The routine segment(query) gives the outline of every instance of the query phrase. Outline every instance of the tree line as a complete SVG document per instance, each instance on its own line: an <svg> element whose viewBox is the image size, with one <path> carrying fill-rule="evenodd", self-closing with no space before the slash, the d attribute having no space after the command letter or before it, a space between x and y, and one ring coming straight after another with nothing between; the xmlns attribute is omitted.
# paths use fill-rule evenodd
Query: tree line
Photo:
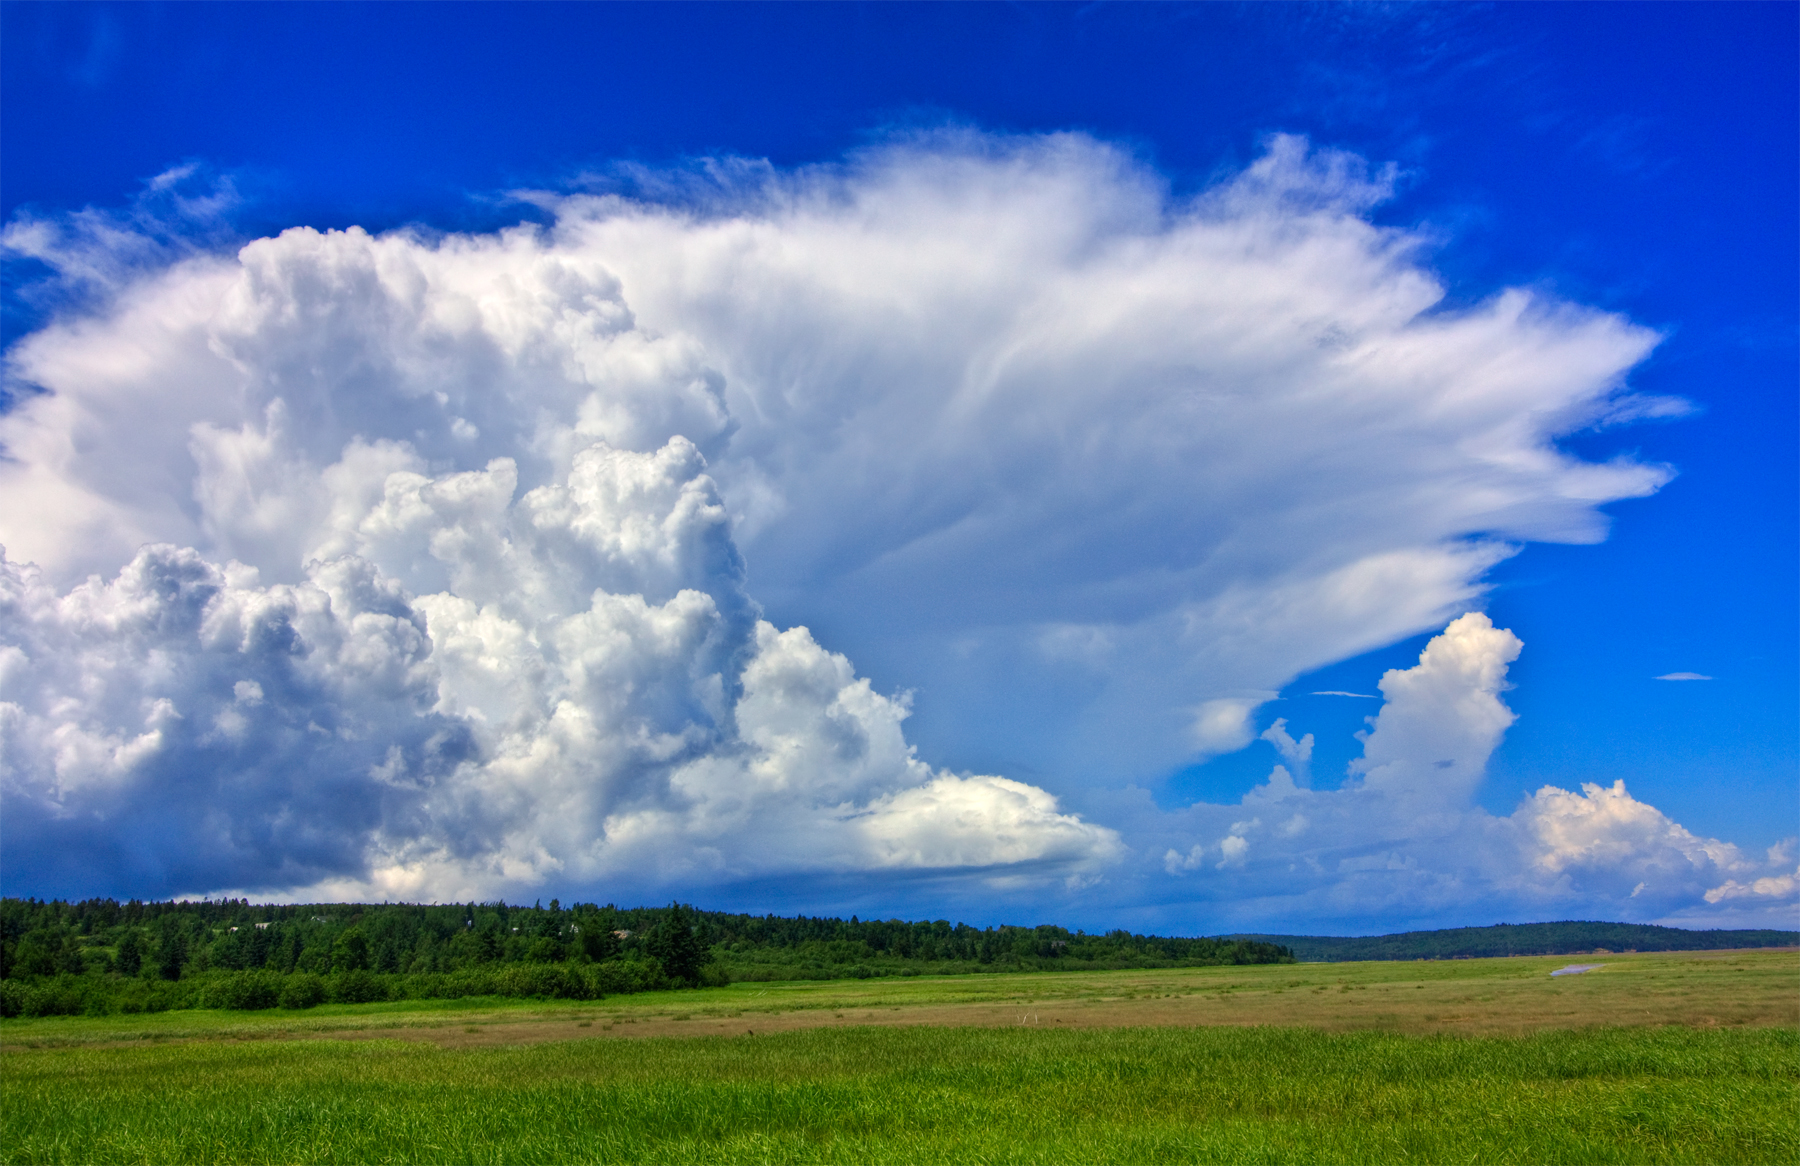
<svg viewBox="0 0 1800 1166"><path fill-rule="evenodd" d="M1627 952L1710 950L1800 946L1800 932L1768 929L1724 930L1691 930L1652 925L1596 921L1561 921L1527 924L1506 924L1358 937L1330 937L1287 935L1255 935L1242 937L1287 947L1301 962L1463 958Z"/></svg>
<svg viewBox="0 0 1800 1166"><path fill-rule="evenodd" d="M586 999L645 990L722 985L734 980L776 980L1008 971L1278 963L1294 960L1284 946L1259 940L1148 936L1117 930L1095 936L1054 926L974 928L963 923L764 916L701 911L679 903L662 908L494 903L254 905L245 900L147 902L100 899L72 902L0 898L0 1015L106 1014L188 1007L307 1008L320 1003L496 995Z"/></svg>

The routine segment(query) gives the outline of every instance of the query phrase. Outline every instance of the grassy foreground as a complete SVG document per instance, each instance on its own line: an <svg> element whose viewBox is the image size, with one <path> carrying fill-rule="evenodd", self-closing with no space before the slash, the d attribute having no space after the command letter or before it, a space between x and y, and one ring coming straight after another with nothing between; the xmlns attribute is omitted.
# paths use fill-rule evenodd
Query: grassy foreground
<svg viewBox="0 0 1800 1166"><path fill-rule="evenodd" d="M1800 1041L1786 1030L1612 1029L1517 1038L1426 1037L1263 1028L1079 1030L861 1027L804 1031L769 1037L568 1041L525 1047L447 1049L421 1043L316 1041L44 1050L6 1074L4 1145L9 1162L871 1162L1112 1162L1195 1161L1790 1162L1800 1159L1795 1083Z"/></svg>
<svg viewBox="0 0 1800 1166"><path fill-rule="evenodd" d="M781 1162L890 1161L1009 1162L1165 1161L1800 1162L1800 955L1774 952L1597 956L1601 971L1551 979L1564 958L1172 970L753 985L582 1002L420 1001L256 1013L201 1011L7 1021L0 1025L0 1162Z"/></svg>

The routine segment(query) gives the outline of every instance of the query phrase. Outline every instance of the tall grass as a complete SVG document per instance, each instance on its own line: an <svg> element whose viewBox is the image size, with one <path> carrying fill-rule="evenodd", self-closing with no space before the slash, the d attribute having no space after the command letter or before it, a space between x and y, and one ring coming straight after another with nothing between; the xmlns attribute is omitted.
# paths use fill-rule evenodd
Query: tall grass
<svg viewBox="0 0 1800 1166"><path fill-rule="evenodd" d="M581 1041L510 1048L445 1049L417 1043L312 1041L20 1050L5 1053L1 1151L8 1162L1121 1162L1800 1162L1800 1035L1790 1030L1602 1029L1514 1038L1428 1037L1265 1028L1079 1030L935 1028L841 1028L733 1038Z"/></svg>

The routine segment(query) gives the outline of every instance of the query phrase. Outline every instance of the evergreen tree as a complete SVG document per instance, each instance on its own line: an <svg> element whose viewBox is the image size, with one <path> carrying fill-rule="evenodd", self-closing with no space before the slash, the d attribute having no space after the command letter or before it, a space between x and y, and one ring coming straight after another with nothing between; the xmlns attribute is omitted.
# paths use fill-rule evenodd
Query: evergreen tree
<svg viewBox="0 0 1800 1166"><path fill-rule="evenodd" d="M333 944L332 955L332 965L337 971L358 971L367 969L370 961L369 945L360 927L353 926L341 934Z"/></svg>
<svg viewBox="0 0 1800 1166"><path fill-rule="evenodd" d="M164 980L179 980L182 968L187 961L187 946L184 937L178 929L171 927L166 930L159 951L159 973Z"/></svg>
<svg viewBox="0 0 1800 1166"><path fill-rule="evenodd" d="M577 925L581 928L579 937L582 949L591 961L600 962L614 958L619 954L621 947L619 940L598 916L585 919Z"/></svg>
<svg viewBox="0 0 1800 1166"><path fill-rule="evenodd" d="M707 959L706 946L698 933L697 920L693 911L677 902L673 904L646 937L645 945L650 954L657 959L668 978L687 984L697 983L700 971Z"/></svg>
<svg viewBox="0 0 1800 1166"><path fill-rule="evenodd" d="M127 977L136 976L141 969L142 963L142 953L141 942L135 930L127 930L119 941L117 950L116 965L119 972Z"/></svg>
<svg viewBox="0 0 1800 1166"><path fill-rule="evenodd" d="M86 963L80 943L73 935L67 935L63 938L57 958L57 971L78 975L86 972Z"/></svg>

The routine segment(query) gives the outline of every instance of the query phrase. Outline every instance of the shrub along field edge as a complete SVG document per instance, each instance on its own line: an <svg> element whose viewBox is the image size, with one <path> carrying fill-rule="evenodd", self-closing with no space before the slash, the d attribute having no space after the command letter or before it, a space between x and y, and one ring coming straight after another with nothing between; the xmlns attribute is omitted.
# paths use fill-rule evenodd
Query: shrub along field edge
<svg viewBox="0 0 1800 1166"><path fill-rule="evenodd" d="M174 981L105 975L61 974L36 980L0 980L0 1017L100 1016L196 1009L260 1010L274 1008L299 1010L327 1003L358 1004L394 1001L486 997L585 1000L678 987L652 961L615 961L602 964L527 964L435 974L394 975L355 970L327 973L257 971L213 971L194 973ZM725 977L708 975L701 986L724 984Z"/></svg>

